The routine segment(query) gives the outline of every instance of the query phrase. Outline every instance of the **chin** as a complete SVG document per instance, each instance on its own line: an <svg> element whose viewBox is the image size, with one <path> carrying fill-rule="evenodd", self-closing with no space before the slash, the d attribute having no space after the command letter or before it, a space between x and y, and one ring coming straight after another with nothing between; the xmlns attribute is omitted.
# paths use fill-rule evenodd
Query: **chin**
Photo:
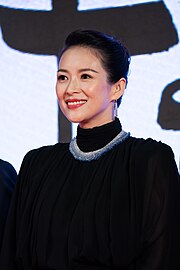
<svg viewBox="0 0 180 270"><path fill-rule="evenodd" d="M75 123L79 123L81 121L77 120L69 120L70 122Z"/></svg>
<svg viewBox="0 0 180 270"><path fill-rule="evenodd" d="M82 121L80 118L76 117L67 117L68 120L73 123L78 123Z"/></svg>
<svg viewBox="0 0 180 270"><path fill-rule="evenodd" d="M68 120L73 123L79 123L85 121L84 116L80 115L76 114L78 113L72 113L74 114L69 114L65 115Z"/></svg>

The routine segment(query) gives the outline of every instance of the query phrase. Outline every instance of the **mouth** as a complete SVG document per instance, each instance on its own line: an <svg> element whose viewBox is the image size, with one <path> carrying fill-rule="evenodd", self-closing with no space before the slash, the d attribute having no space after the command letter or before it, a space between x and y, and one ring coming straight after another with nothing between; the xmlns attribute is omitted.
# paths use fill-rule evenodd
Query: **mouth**
<svg viewBox="0 0 180 270"><path fill-rule="evenodd" d="M69 109L72 109L77 108L83 105L88 101L86 100L67 100L66 103Z"/></svg>

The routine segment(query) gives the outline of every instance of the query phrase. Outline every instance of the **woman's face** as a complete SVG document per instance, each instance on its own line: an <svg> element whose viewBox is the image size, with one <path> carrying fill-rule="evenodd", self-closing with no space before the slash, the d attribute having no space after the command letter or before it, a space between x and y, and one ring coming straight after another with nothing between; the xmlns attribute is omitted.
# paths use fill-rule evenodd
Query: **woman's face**
<svg viewBox="0 0 180 270"><path fill-rule="evenodd" d="M106 72L102 66L101 61L92 50L87 48L76 46L77 47L72 47L65 51L60 59L59 68L57 75L56 91L60 107L65 116L72 122L79 123L80 127L85 128L90 128L104 124L112 121L113 117L112 109L113 105L113 84L108 83L107 76Z"/></svg>

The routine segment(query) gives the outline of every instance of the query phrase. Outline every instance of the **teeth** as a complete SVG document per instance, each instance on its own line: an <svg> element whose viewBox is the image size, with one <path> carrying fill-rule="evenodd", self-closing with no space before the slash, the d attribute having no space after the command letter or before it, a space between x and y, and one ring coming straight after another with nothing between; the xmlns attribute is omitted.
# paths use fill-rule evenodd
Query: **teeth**
<svg viewBox="0 0 180 270"><path fill-rule="evenodd" d="M68 105L77 105L86 103L86 101L78 101L70 102L69 100Z"/></svg>

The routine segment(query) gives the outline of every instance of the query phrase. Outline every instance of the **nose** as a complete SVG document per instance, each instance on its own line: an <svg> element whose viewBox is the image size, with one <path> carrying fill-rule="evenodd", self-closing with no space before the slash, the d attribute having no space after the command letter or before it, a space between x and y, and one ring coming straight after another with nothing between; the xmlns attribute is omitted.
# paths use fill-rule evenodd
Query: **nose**
<svg viewBox="0 0 180 270"><path fill-rule="evenodd" d="M81 89L80 86L79 82L77 78L71 78L69 81L68 85L67 86L66 93L70 94L80 92Z"/></svg>

